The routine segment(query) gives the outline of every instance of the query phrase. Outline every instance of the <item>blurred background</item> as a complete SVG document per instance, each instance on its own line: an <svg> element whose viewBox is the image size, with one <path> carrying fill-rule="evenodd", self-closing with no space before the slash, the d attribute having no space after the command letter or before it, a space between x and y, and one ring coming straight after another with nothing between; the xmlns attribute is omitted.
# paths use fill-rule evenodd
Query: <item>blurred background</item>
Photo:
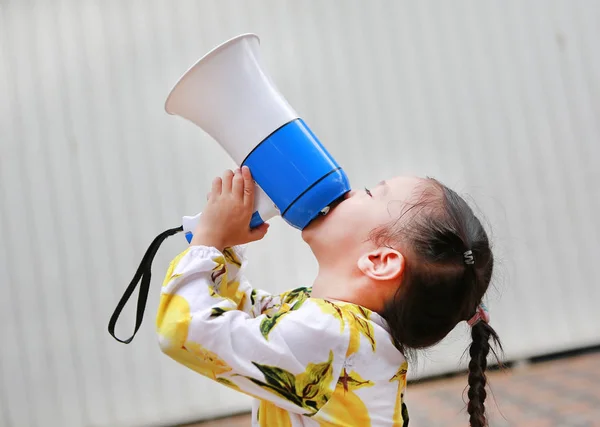
<svg viewBox="0 0 600 427"><path fill-rule="evenodd" d="M223 150L199 128L164 111L165 98L181 74L212 47L243 32L259 34L264 65L283 94L346 171L356 188L399 174L431 175L468 197L489 226L499 264L487 300L494 325L504 342L506 361L515 363L600 346L600 288L597 275L600 256L600 189L600 3L593 0L428 1L208 0L0 0L0 340L0 426L118 427L175 425L249 411L250 399L195 374L160 353L153 327L161 281L169 261L187 245L182 234L165 242L154 262L154 276L145 321L133 344L119 344L107 332L108 320L152 239L161 231L181 224L181 217L201 211L212 177L234 166ZM275 292L311 283L317 269L298 232L277 217L265 239L249 247L249 275L254 286ZM408 374L413 381L461 372L467 364L468 329L460 325L444 342L421 355ZM499 415L491 425L599 425L576 417L544 424L512 421ZM120 320L117 336L129 336L133 328L135 305L130 302ZM599 372L600 358L592 352L593 361L578 371L582 379ZM461 397L466 382L462 379L456 393L456 414L467 424ZM416 426L437 425L434 421L418 423L424 408L410 412ZM597 392L600 382L587 382L579 390ZM543 387L565 391L561 381ZM500 410L515 402L497 399ZM516 387L506 376L507 390ZM544 377L562 369L546 369ZM406 401L411 409L411 386Z"/></svg>

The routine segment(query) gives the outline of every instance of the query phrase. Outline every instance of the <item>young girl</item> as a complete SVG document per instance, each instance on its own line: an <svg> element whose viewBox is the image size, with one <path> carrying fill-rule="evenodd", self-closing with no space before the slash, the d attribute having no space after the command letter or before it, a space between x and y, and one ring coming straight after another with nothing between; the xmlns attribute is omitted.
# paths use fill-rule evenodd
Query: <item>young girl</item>
<svg viewBox="0 0 600 427"><path fill-rule="evenodd" d="M493 258L485 231L463 198L433 179L398 177L384 181L371 190L351 191L329 214L313 221L301 234L318 261L318 274L311 288L300 287L277 296L252 288L241 273L244 265L240 245L261 239L267 233L267 223L251 231L248 226L253 211L254 183L247 167L214 179L208 202L189 247L172 261L166 276L156 319L161 350L179 363L222 384L257 398L253 410L253 426L407 426L409 418L404 400L407 366L405 355L412 350L429 347L443 339L460 321L468 321L472 328L469 371L468 411L471 427L487 426L484 410L486 357L489 351L488 338L498 339L481 302L492 276Z"/></svg>

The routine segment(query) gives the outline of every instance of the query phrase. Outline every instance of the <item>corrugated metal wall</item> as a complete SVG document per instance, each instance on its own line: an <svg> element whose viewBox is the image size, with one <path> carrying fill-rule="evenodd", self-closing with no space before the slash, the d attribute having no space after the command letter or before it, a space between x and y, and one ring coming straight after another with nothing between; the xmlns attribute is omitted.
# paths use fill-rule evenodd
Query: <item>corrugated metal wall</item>
<svg viewBox="0 0 600 427"><path fill-rule="evenodd" d="M146 426L175 423L248 408L248 399L187 371L160 354L152 328L160 283L169 259L184 248L183 236L167 242L155 262L155 278L145 325L132 345L119 345L106 333L107 320L151 239L163 229L178 225L182 215L199 212L211 178L233 164L214 142L190 124L163 112L164 98L181 73L212 46L245 31L260 35L265 62L277 85L347 171L356 187L404 172L433 175L458 190L469 193L491 225L500 264L490 299L493 321L505 342L507 358L520 358L600 342L600 288L597 278L600 239L597 219L600 208L600 50L600 2L590 1L390 2L257 1L79 0L2 0L0 4L0 294L0 426ZM267 238L250 248L250 274L256 286L275 291L311 282L316 269L297 232L276 220ZM467 342L462 327L439 347L423 356L414 376L455 370ZM131 331L133 316L124 316L120 336Z"/></svg>

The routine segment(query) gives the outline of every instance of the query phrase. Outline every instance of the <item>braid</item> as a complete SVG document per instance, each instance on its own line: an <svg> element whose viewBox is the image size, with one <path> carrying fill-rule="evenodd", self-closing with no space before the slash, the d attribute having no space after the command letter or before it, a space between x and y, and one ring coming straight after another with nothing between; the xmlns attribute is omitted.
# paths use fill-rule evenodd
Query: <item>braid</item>
<svg viewBox="0 0 600 427"><path fill-rule="evenodd" d="M484 403L487 396L485 388L487 381L485 373L487 366L487 359L490 349L490 336L496 344L501 347L496 333L493 328L486 323L482 321L476 324L471 328L472 342L469 351L471 359L468 368L468 386L469 384L468 396L469 400L467 410L470 416L470 427L484 427L488 426L485 414L485 408Z"/></svg>

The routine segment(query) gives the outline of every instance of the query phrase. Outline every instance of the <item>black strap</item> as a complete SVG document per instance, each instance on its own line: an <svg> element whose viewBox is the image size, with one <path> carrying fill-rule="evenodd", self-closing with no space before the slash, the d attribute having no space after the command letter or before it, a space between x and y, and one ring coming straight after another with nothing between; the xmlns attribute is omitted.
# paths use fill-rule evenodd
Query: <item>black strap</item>
<svg viewBox="0 0 600 427"><path fill-rule="evenodd" d="M183 226L167 230L158 235L152 242L148 248L132 280L125 291L109 321L108 330L111 335L119 342L127 344L131 342L141 325L148 296L151 278L151 270L152 262L162 242L172 235L183 231ZM134 291L141 278L141 283L138 298L135 329L132 336L126 340L121 340L115 336L114 331L118 317Z"/></svg>

